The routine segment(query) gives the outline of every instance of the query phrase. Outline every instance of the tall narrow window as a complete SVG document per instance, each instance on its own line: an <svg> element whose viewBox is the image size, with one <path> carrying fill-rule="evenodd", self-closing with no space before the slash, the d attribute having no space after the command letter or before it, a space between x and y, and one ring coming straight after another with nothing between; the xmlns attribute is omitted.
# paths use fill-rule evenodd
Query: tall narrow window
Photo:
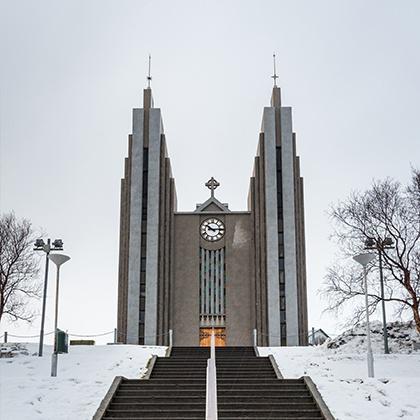
<svg viewBox="0 0 420 420"><path fill-rule="evenodd" d="M225 321L226 296L225 281L225 252L224 248L216 250L209 250L200 248L200 311L200 327L210 327L225 326Z"/></svg>

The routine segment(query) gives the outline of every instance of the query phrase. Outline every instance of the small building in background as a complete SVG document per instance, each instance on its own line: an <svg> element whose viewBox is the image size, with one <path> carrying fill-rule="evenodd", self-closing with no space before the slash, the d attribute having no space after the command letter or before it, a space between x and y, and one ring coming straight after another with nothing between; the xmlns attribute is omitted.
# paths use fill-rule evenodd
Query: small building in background
<svg viewBox="0 0 420 420"><path fill-rule="evenodd" d="M328 334L327 334L321 329L317 329L316 331L313 327L312 329L309 333L308 341L310 345L314 346L315 345L320 345L324 343L328 338L330 338Z"/></svg>

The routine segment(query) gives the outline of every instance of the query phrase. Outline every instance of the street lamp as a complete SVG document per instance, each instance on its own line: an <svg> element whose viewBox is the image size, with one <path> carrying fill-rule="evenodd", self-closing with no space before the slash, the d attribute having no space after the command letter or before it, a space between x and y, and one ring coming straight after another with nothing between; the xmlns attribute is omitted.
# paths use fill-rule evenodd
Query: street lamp
<svg viewBox="0 0 420 420"><path fill-rule="evenodd" d="M376 240L372 238L368 238L365 242L365 249L374 250L378 251L379 259L380 285L381 289L382 308L383 322L384 351L385 354L389 354L388 338L385 307L384 294L383 268L382 263L382 254L385 249L393 249L393 242L392 238L387 237L383 239Z"/></svg>
<svg viewBox="0 0 420 420"><path fill-rule="evenodd" d="M70 257L66 255L60 254L51 254L48 258L55 264L57 268L56 287L55 313L54 334L54 348L52 356L51 376L56 377L57 375L58 353L58 308L59 286L59 280L60 266L70 259Z"/></svg>
<svg viewBox="0 0 420 420"><path fill-rule="evenodd" d="M366 318L367 340L367 355L368 373L368 377L374 377L374 362L371 344L370 330L369 315L368 304L367 281L367 272L366 267L370 262L374 260L376 256L371 253L363 253L353 257L354 260L363 266L363 273L365 296Z"/></svg>
<svg viewBox="0 0 420 420"><path fill-rule="evenodd" d="M38 239L35 241L34 248L35 251L42 251L46 253L45 275L44 280L44 287L42 308L40 336L38 356L42 357L43 353L44 329L45 318L46 304L47 291L48 277L49 259L48 257L51 251L63 250L63 241L60 239L55 239L51 245L51 239L48 238L46 244L43 239Z"/></svg>

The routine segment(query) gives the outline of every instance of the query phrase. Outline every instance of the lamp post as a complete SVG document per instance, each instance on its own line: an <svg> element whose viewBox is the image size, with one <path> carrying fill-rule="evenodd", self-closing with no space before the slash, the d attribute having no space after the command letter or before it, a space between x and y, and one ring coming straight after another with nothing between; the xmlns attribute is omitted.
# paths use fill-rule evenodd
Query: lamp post
<svg viewBox="0 0 420 420"><path fill-rule="evenodd" d="M42 357L43 353L44 329L45 319L46 305L47 289L48 279L49 259L48 257L51 251L63 250L63 241L60 239L55 239L51 245L51 240L49 237L46 244L43 239L37 239L34 246L34 251L42 251L46 253L45 273L44 282L43 298L42 307L41 319L40 336L38 356Z"/></svg>
<svg viewBox="0 0 420 420"><path fill-rule="evenodd" d="M363 253L353 257L354 260L363 266L363 273L365 296L366 318L367 342L367 355L368 373L368 377L374 377L374 362L371 344L370 328L369 317L368 300L367 283L367 272L366 267L370 262L374 260L376 256L371 253Z"/></svg>
<svg viewBox="0 0 420 420"><path fill-rule="evenodd" d="M393 242L392 238L387 237L382 240L376 240L372 238L368 238L365 242L365 249L374 250L378 251L379 259L380 287L381 287L382 310L383 322L384 351L385 354L389 354L388 338L387 329L386 316L384 296L383 266L382 265L382 254L385 249L393 249Z"/></svg>
<svg viewBox="0 0 420 420"><path fill-rule="evenodd" d="M60 266L70 259L70 257L66 255L60 254L51 254L48 258L55 264L57 268L56 287L55 312L54 335L54 347L52 357L51 374L52 378L57 376L58 352L58 342L57 338L58 334L58 308L59 286L59 282Z"/></svg>

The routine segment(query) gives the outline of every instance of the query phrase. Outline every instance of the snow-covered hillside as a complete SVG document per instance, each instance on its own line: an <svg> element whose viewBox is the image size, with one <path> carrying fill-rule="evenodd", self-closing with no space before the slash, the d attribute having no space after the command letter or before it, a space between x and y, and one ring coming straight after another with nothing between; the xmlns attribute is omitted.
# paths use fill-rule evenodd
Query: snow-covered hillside
<svg viewBox="0 0 420 420"><path fill-rule="evenodd" d="M46 346L44 358L34 355L37 350L37 346L33 344L26 344L27 356L24 350L14 358L0 358L0 420L51 420L59 418L63 420L90 420L95 412L115 376L119 375L137 379L143 372L148 361L152 354L164 355L166 347L153 347L122 345L108 346L70 346L68 354L59 355L58 377L50 378L51 346Z"/></svg>
<svg viewBox="0 0 420 420"><path fill-rule="evenodd" d="M389 322L387 326L389 348L391 353L411 353L415 343L420 343L420 335L416 330L414 322ZM356 353L366 348L366 325L362 324L348 330L326 343L327 347L333 349L339 348L343 351ZM370 326L372 345L375 351L381 352L383 348L383 332L382 323L378 322L372 322Z"/></svg>
<svg viewBox="0 0 420 420"><path fill-rule="evenodd" d="M375 420L420 419L420 351L413 351L413 343L419 342L419 336L411 324L394 323L388 326L392 354L383 355L383 339L379 323L373 326L373 345L375 365L375 379L367 378L366 345L365 330L363 326L347 331L335 339L317 347L286 347L260 348L260 355L273 354L281 371L285 378L296 378L306 375L311 376L331 411L337 420L355 419L360 420Z"/></svg>

